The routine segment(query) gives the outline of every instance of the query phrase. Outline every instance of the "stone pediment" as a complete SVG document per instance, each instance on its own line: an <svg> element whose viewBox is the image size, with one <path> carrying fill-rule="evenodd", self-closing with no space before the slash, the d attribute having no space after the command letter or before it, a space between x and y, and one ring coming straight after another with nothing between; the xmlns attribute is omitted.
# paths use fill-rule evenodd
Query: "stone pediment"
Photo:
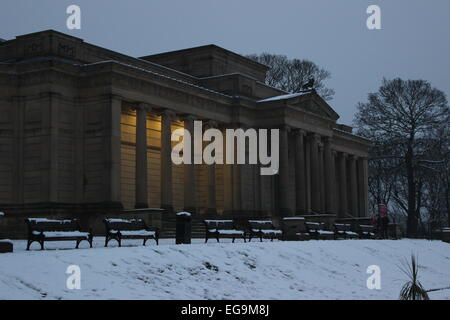
<svg viewBox="0 0 450 320"><path fill-rule="evenodd" d="M315 90L311 91L291 94L282 95L264 99L257 102L264 103L281 103L316 114L322 117L328 118L335 121L339 118L339 116L328 103L317 94Z"/></svg>
<svg viewBox="0 0 450 320"><path fill-rule="evenodd" d="M296 99L292 99L292 101L288 101L288 105L290 105L307 111L332 120L335 121L340 117L329 104L317 94L315 90L307 94L300 96Z"/></svg>
<svg viewBox="0 0 450 320"><path fill-rule="evenodd" d="M314 113L323 117L329 118L335 121L339 118L339 116L323 99L319 99L323 101L317 101L319 100L313 98L309 101L306 101L306 103L298 103L297 106L302 109L304 109L312 113Z"/></svg>

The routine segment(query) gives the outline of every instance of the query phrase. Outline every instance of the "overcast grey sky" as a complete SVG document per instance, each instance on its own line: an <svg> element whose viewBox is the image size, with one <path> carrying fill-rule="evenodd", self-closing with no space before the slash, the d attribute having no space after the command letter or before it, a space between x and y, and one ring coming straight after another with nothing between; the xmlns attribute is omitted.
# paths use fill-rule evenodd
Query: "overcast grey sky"
<svg viewBox="0 0 450 320"><path fill-rule="evenodd" d="M0 38L11 39L18 35L49 29L53 29L79 37L88 42L133 56L141 56L160 52L213 43L241 54L268 52L286 55L291 58L307 58L332 72L332 79L327 82L328 86L335 89L336 95L330 104L341 116L340 122L351 125L357 102L366 100L367 93L376 91L383 77L394 78L426 79L449 96L450 90L450 0L228 0L70 0L0 0ZM66 25L66 9L71 3L81 6L82 19L81 30L67 30ZM373 3L381 7L382 30L368 30L366 26L366 8Z"/></svg>

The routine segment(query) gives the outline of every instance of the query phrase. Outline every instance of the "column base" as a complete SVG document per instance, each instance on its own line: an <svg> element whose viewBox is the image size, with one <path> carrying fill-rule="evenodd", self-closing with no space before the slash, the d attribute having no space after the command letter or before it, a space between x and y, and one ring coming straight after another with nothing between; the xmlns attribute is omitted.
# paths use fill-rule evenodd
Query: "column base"
<svg viewBox="0 0 450 320"><path fill-rule="evenodd" d="M161 208L167 213L173 213L174 211L174 209L172 205L161 205Z"/></svg>
<svg viewBox="0 0 450 320"><path fill-rule="evenodd" d="M208 208L207 210L206 208L205 214L217 215L217 209L215 208Z"/></svg>
<svg viewBox="0 0 450 320"><path fill-rule="evenodd" d="M149 208L148 203L136 203L135 205L135 209L138 209Z"/></svg>
<svg viewBox="0 0 450 320"><path fill-rule="evenodd" d="M293 216L293 213L291 209L287 208L280 208L278 211L278 216L282 217L286 217Z"/></svg>
<svg viewBox="0 0 450 320"><path fill-rule="evenodd" d="M192 214L195 214L196 212L196 208L194 207L185 207L184 206L183 211L188 212Z"/></svg>

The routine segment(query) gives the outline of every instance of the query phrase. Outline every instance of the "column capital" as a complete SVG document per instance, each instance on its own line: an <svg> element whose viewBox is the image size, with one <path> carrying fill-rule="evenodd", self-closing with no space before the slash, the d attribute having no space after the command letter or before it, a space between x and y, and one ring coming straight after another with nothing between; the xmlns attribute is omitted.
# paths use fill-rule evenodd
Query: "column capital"
<svg viewBox="0 0 450 320"><path fill-rule="evenodd" d="M351 154L347 156L349 157L348 158L351 160L356 160L354 161L358 160L359 157L355 155Z"/></svg>
<svg viewBox="0 0 450 320"><path fill-rule="evenodd" d="M183 114L185 115L180 115L179 118L180 120L185 121L194 121L199 119L195 116L191 114Z"/></svg>
<svg viewBox="0 0 450 320"><path fill-rule="evenodd" d="M324 143L331 143L333 142L333 138L330 136L324 136L322 139Z"/></svg>
<svg viewBox="0 0 450 320"><path fill-rule="evenodd" d="M292 129L292 127L288 125L284 124L280 125L279 128L280 130L284 130L288 132L290 132Z"/></svg>
<svg viewBox="0 0 450 320"><path fill-rule="evenodd" d="M338 152L340 157L344 158L348 158L348 154L345 152Z"/></svg>
<svg viewBox="0 0 450 320"><path fill-rule="evenodd" d="M205 127L209 129L212 128L219 128L219 125L217 121L213 120L207 120L205 123Z"/></svg>
<svg viewBox="0 0 450 320"><path fill-rule="evenodd" d="M137 111L139 109L145 111L145 112L149 112L152 111L152 107L147 103L143 102L139 102L135 107Z"/></svg>
<svg viewBox="0 0 450 320"><path fill-rule="evenodd" d="M314 140L317 142L319 142L321 138L320 134L313 132L309 132L307 136L309 139Z"/></svg>
<svg viewBox="0 0 450 320"><path fill-rule="evenodd" d="M246 124L245 126L242 122L232 122L232 123L224 125L223 129L240 129L238 128L244 129L246 128Z"/></svg>
<svg viewBox="0 0 450 320"><path fill-rule="evenodd" d="M170 109L165 109L163 111L162 109L159 113L161 116L165 115L163 116L170 117L172 119L176 117L176 115L175 111L174 111Z"/></svg>
<svg viewBox="0 0 450 320"><path fill-rule="evenodd" d="M293 132L298 135L302 136L306 136L307 134L307 132L303 129L299 128L295 128L294 130L293 128Z"/></svg>

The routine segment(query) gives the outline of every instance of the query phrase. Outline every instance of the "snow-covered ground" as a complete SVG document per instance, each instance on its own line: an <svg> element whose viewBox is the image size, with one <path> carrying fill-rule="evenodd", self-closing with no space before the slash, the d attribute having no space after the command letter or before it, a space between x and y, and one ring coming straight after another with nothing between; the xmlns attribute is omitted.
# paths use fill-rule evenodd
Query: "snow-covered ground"
<svg viewBox="0 0 450 320"><path fill-rule="evenodd" d="M212 241L205 246L199 238L191 245L174 245L172 240L162 240L158 247L152 241L145 247L140 246L140 241L125 241L126 247L102 248L103 239L96 237L93 249L88 249L86 241L79 250L73 250L74 242L52 243L45 244L48 249L40 252L38 244L33 244L33 251L25 252L25 241L14 241L14 253L0 254L0 299L396 299L407 277L399 269L404 259L408 259L412 253L419 255L420 280L426 289L450 287L450 245L439 241L413 240L349 240L332 241L225 243L217 244ZM369 276L366 272L368 265L378 265L381 269L381 290L369 290L365 284ZM69 265L78 265L81 270L81 289L69 290L66 286L67 275L66 270ZM450 289L430 292L431 299L450 299Z"/></svg>

